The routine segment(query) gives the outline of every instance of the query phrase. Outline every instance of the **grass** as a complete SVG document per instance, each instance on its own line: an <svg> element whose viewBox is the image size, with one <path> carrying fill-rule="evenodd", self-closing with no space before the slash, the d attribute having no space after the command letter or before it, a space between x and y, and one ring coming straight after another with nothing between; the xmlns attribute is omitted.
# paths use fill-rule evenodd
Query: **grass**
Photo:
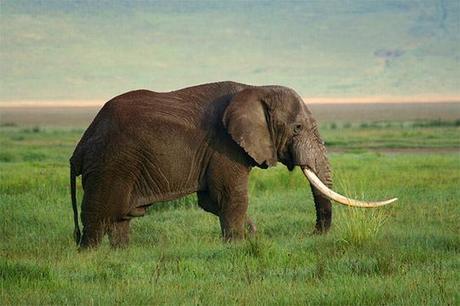
<svg viewBox="0 0 460 306"><path fill-rule="evenodd" d="M369 212L354 208L349 208L349 209L338 211L342 215L338 216L345 221L338 225L338 231L342 233L342 240L345 244L361 246L374 241L379 235L388 217L382 210L373 210Z"/></svg>
<svg viewBox="0 0 460 306"><path fill-rule="evenodd" d="M231 244L221 242L218 220L197 207L194 195L169 203L161 203L151 208L148 215L133 222L130 248L123 250L111 250L106 240L98 251L78 253L72 237L73 224L69 192L67 159L83 130L49 128L27 129L17 126L0 127L0 304L212 304L329 304L333 305L362 304L393 304L397 305L428 304L459 304L460 240L459 236L460 156L456 153L434 154L384 154L371 152L330 154L336 190L358 198L377 199L397 196L401 199L392 206L371 210L359 210L335 206L332 230L325 236L312 235L315 218L313 201L307 185L299 170L289 172L282 166L267 170L256 169L251 173L249 213L258 226L258 233L254 238ZM437 133L440 145L451 146L451 135L458 134L456 126L391 128L401 140L408 131L420 132L421 136L409 133L408 140L431 133ZM386 134L386 129L351 127L347 130L339 126L335 129L323 129L326 140L344 137L364 141L366 133L372 137Z"/></svg>
<svg viewBox="0 0 460 306"><path fill-rule="evenodd" d="M328 147L332 148L351 149L355 150L360 149L378 149L387 148L391 149L424 148L434 148L438 149L447 148L460 148L460 120L442 120L420 120L405 122L393 122L383 121L354 123L344 122L345 123L335 122L323 125L322 133Z"/></svg>

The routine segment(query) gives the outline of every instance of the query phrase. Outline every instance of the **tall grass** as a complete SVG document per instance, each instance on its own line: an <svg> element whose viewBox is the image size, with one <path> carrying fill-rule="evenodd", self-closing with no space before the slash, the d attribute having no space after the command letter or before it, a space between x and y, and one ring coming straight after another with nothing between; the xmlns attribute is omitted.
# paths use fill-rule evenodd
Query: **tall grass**
<svg viewBox="0 0 460 306"><path fill-rule="evenodd" d="M365 209L353 207L347 207L338 211L338 217L343 221L337 224L337 232L340 233L340 241L348 245L359 247L365 244L370 244L375 243L378 239L383 227L387 220L389 211L393 208L389 206L384 209ZM363 200L378 200L372 186L372 180L368 181L361 178L352 177L352 179L347 179L350 177L338 176L335 180L335 185L337 190L341 190L342 194L346 195L351 198ZM397 201L394 205L398 205ZM371 176L366 176L367 179Z"/></svg>
<svg viewBox="0 0 460 306"><path fill-rule="evenodd" d="M366 210L350 207L346 209L339 210L338 217L343 221L336 225L337 232L339 233L340 241L344 242L345 244L360 247L366 244L376 243L379 239L379 236L383 230L382 229L388 218L384 210Z"/></svg>

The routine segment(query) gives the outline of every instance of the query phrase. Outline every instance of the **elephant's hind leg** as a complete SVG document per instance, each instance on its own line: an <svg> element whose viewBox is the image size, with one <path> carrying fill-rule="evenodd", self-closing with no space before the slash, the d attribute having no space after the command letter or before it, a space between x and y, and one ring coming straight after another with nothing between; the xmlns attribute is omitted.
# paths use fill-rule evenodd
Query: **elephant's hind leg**
<svg viewBox="0 0 460 306"><path fill-rule="evenodd" d="M106 231L107 226L108 222L98 213L97 209L97 205L95 205L94 198L91 194L91 192L85 192L83 197L82 206L81 219L83 226L83 234L80 243L80 250L98 247L101 242Z"/></svg>
<svg viewBox="0 0 460 306"><path fill-rule="evenodd" d="M130 228L130 219L137 217L142 217L146 214L146 209L148 205L140 206L136 207L132 205L128 205L131 207L126 214L123 214L122 219L113 222L109 228L108 235L111 246L115 248L122 248L128 246L129 242Z"/></svg>
<svg viewBox="0 0 460 306"><path fill-rule="evenodd" d="M117 248L121 248L125 247L129 244L130 220L120 220L122 221L113 222L109 229L108 233L109 239L109 241L112 247Z"/></svg>
<svg viewBox="0 0 460 306"><path fill-rule="evenodd" d="M102 222L95 222L90 225L84 225L82 238L80 242L80 249L86 249L95 248L99 246L105 233L106 225Z"/></svg>
<svg viewBox="0 0 460 306"><path fill-rule="evenodd" d="M126 182L121 178L108 179L115 176L108 172L100 176L89 177L84 184L85 193L83 198L82 211L83 235L80 245L81 249L97 247L101 242L105 234L108 233L110 242L114 247L128 244L129 224L129 220L124 219L129 209L130 197L131 190Z"/></svg>

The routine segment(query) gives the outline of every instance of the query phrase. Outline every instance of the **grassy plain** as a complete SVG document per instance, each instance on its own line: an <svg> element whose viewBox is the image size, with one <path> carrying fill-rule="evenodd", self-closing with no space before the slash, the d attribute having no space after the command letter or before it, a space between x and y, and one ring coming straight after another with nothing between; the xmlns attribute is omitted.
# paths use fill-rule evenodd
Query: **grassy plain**
<svg viewBox="0 0 460 306"><path fill-rule="evenodd" d="M432 121L375 123L328 122L322 125L321 132L332 151L345 151L329 154L334 170L335 190L359 198L376 199L398 196L400 200L391 206L373 210L358 210L335 206L333 226L329 234L321 236L311 235L314 224L314 206L307 184L299 171L288 172L284 165L268 170L254 169L250 182L250 214L258 225L257 237L244 241L229 244L221 242L218 219L198 208L194 196L153 206L148 215L133 222L131 246L124 250L111 250L106 240L98 251L78 253L72 238L73 225L68 183L68 158L84 129L64 127L27 127L4 124L0 129L0 304L211 304L329 304L333 305L378 304L410 305L425 304L459 304L460 241L459 234L460 163L459 144L460 127L452 120L437 124ZM368 149L405 148L450 148L451 152L437 153L379 153Z"/></svg>

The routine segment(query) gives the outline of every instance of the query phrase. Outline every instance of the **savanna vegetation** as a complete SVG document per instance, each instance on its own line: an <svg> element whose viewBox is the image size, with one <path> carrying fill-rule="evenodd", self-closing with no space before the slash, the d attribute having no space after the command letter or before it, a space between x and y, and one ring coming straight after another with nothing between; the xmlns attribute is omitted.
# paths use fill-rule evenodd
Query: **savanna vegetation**
<svg viewBox="0 0 460 306"><path fill-rule="evenodd" d="M250 182L250 213L259 228L256 236L241 242L222 243L218 219L197 207L194 196L152 206L147 216L134 221L130 247L122 250L111 250L106 240L99 250L78 253L72 236L73 226L68 177L68 159L83 130L68 128L25 127L8 124L0 129L0 304L211 304L330 304L334 305L377 304L411 305L430 304L459 304L460 240L460 188L459 125L454 121L444 124L432 124L420 121L401 123L325 123L321 131L330 149L336 190L356 198L377 199L397 196L401 199L392 206L369 210L361 210L335 206L332 230L325 236L312 235L315 218L313 203L309 188L300 171L289 172L281 165L269 170L253 169ZM375 148L448 148L445 152L404 153L392 152L378 153Z"/></svg>

